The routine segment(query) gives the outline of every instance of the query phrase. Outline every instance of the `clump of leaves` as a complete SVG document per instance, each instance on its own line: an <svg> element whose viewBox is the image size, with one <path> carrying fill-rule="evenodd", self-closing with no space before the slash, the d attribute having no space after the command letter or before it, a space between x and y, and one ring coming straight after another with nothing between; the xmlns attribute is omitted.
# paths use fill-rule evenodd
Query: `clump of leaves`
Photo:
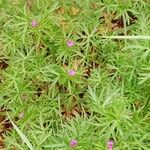
<svg viewBox="0 0 150 150"><path fill-rule="evenodd" d="M150 64L150 50L149 46L150 24L149 14L150 10L147 0L134 1L130 0L125 1L97 0L76 1L30 0L0 0L0 25L0 89L0 146L4 149L17 149L26 150L35 148L37 150L60 149L64 150L75 149L81 150L86 149L104 150L110 147L117 149L149 149L149 114ZM2 114L1 110L5 110Z"/></svg>

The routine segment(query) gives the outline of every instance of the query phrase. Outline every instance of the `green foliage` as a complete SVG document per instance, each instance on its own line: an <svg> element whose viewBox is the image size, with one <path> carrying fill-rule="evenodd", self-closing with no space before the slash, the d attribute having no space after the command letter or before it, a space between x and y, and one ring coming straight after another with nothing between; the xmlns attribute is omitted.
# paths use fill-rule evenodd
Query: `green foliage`
<svg viewBox="0 0 150 150"><path fill-rule="evenodd" d="M104 35L111 36L115 35L120 36L131 35L138 36L150 36L150 8L148 0L129 0L125 1L121 0L74 0L70 1L64 0L1 0L0 3L0 101L0 113L2 109L6 108L13 124L13 127L10 131L3 134L4 138L5 148L7 150L13 149L20 150L36 149L37 150L67 150L71 149L70 142L74 138L78 143L74 149L81 150L103 150L107 149L107 143L111 138L114 142L114 150L150 150L149 122L150 112L149 114L150 83L150 40L140 39L111 39L103 38ZM75 44L69 47L66 42L71 39ZM69 75L69 70L75 70L75 75ZM1 113L0 116L0 133L1 131L1 126L7 119L1 122ZM31 22L35 20L37 24L34 27ZM24 116L20 117L21 112Z"/></svg>

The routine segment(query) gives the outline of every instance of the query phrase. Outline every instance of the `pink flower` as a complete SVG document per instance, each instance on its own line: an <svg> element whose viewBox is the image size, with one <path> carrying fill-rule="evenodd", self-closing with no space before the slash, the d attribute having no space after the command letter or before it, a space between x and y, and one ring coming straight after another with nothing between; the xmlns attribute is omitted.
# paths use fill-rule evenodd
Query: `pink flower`
<svg viewBox="0 0 150 150"><path fill-rule="evenodd" d="M71 148L75 148L76 147L78 143L77 140L74 139L70 141L70 146Z"/></svg>
<svg viewBox="0 0 150 150"><path fill-rule="evenodd" d="M108 150L113 150L113 148L114 142L111 140L110 140L107 142L107 146Z"/></svg>
<svg viewBox="0 0 150 150"><path fill-rule="evenodd" d="M32 27L36 27L38 24L39 23L35 20L32 20L31 25Z"/></svg>
<svg viewBox="0 0 150 150"><path fill-rule="evenodd" d="M68 74L71 76L75 76L76 73L75 70L71 69L72 70L69 70Z"/></svg>
<svg viewBox="0 0 150 150"><path fill-rule="evenodd" d="M67 46L70 47L74 46L75 42L72 40L68 40L67 42Z"/></svg>

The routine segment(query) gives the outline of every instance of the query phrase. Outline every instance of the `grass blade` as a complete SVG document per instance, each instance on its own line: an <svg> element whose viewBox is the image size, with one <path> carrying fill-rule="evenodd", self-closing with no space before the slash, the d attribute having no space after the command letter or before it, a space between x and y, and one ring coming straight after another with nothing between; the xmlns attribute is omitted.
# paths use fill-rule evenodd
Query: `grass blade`
<svg viewBox="0 0 150 150"><path fill-rule="evenodd" d="M26 137L21 130L13 123L13 121L10 119L10 116L9 119L10 119L10 121L12 124L14 128L21 138L25 142L29 149L31 150L35 150L30 142L27 137ZM9 115L8 115L9 116Z"/></svg>

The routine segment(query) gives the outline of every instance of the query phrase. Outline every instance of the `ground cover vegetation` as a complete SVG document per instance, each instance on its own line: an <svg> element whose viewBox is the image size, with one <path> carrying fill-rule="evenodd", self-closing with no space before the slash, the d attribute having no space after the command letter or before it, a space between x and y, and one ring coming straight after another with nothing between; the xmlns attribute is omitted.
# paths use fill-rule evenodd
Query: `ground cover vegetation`
<svg viewBox="0 0 150 150"><path fill-rule="evenodd" d="M133 39L105 38L105 36L150 36L150 0L0 0L0 149L9 150L68 150L72 149L79 150L150 150L150 114L149 110L150 90L150 40L145 38L141 39L131 38Z"/></svg>

